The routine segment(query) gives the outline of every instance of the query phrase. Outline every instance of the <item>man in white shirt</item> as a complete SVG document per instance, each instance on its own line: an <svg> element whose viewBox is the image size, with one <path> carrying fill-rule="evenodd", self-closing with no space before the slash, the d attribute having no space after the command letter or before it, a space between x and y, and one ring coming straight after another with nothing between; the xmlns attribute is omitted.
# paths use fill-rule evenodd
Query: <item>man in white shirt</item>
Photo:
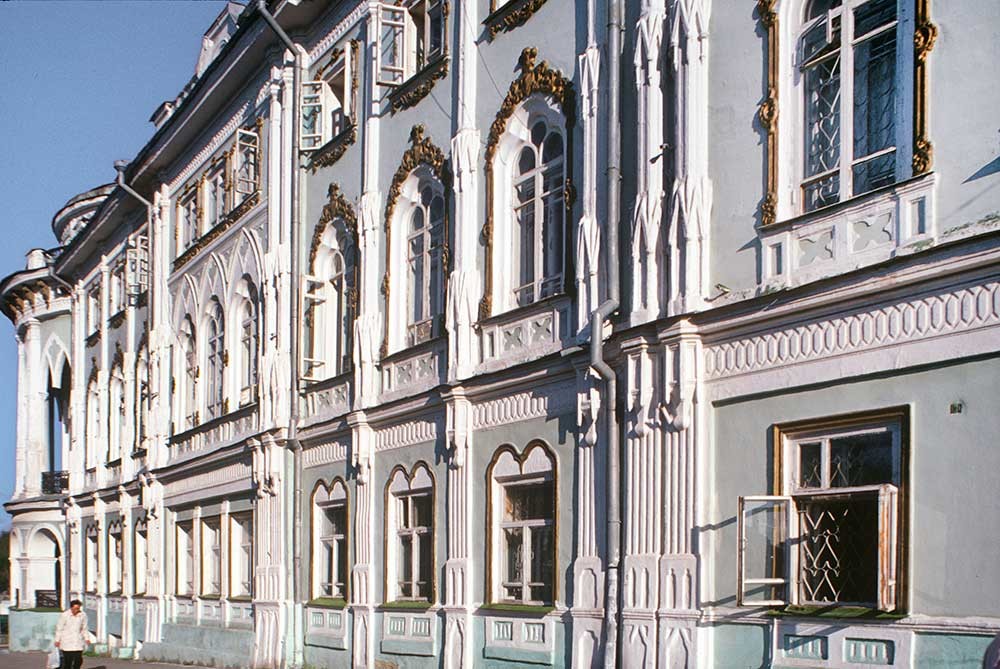
<svg viewBox="0 0 1000 669"><path fill-rule="evenodd" d="M61 651L61 662L60 669L80 669L82 662L82 654L88 643L89 632L86 613L82 612L82 601L74 599L70 603L70 609L62 612L57 622L54 641L54 646Z"/></svg>

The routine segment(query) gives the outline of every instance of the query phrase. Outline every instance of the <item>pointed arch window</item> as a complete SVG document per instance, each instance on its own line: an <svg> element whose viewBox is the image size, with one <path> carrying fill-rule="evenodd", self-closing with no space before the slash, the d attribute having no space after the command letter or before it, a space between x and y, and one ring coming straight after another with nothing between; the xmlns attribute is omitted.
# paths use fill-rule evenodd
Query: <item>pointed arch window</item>
<svg viewBox="0 0 1000 669"><path fill-rule="evenodd" d="M444 244L445 210L443 187L432 179L425 179L419 185L419 195L410 215L407 232L406 258L407 268L406 304L407 312L407 344L415 345L442 333L444 286L443 248Z"/></svg>
<svg viewBox="0 0 1000 669"><path fill-rule="evenodd" d="M525 305L555 294L562 290L565 252L564 229L564 140L560 131L552 127L542 118L531 124L529 141L522 147L518 157L514 187L515 227L514 238L520 240L519 247L513 250L511 269L513 277L518 284L514 289L514 299L517 305Z"/></svg>
<svg viewBox="0 0 1000 669"><path fill-rule="evenodd" d="M384 321L385 332L380 353L382 357L428 341L443 334L445 296L448 267L448 185L450 181L450 173L442 150L426 135L422 125L415 125L410 132L411 147L404 153L391 185L385 212L386 234L386 272L383 283L388 317Z"/></svg>
<svg viewBox="0 0 1000 669"><path fill-rule="evenodd" d="M311 274L306 277L306 288L304 298L305 324L304 351L304 378L316 381L341 375L349 371L353 365L353 332L356 309L358 269L354 214L336 186L330 188L330 201L316 230L311 253Z"/></svg>
<svg viewBox="0 0 1000 669"><path fill-rule="evenodd" d="M177 394L178 402L178 410L177 419L182 425L182 429L190 429L198 423L197 396L197 384L199 373L196 343L196 332L192 319L187 315L182 322L179 339L179 369Z"/></svg>
<svg viewBox="0 0 1000 669"><path fill-rule="evenodd" d="M95 375L88 384L86 404L86 435L85 444L86 448L85 459L87 468L97 467L99 455L98 446L100 442L100 395L97 380Z"/></svg>
<svg viewBox="0 0 1000 669"><path fill-rule="evenodd" d="M118 461L121 457L123 432L125 420L124 380L121 367L117 365L112 371L109 386L108 446L106 455L108 463Z"/></svg>
<svg viewBox="0 0 1000 669"><path fill-rule="evenodd" d="M135 452L143 451L147 434L150 412L150 395L149 354L148 349L144 344L140 349L136 359L135 384L136 397L135 420L135 437L133 448Z"/></svg>
<svg viewBox="0 0 1000 669"><path fill-rule="evenodd" d="M206 400L208 415L210 419L219 417L223 414L225 401L225 389L224 378L226 358L224 316L221 306L217 300L213 300L210 307L206 332L206 358L208 375L207 379Z"/></svg>
<svg viewBox="0 0 1000 669"><path fill-rule="evenodd" d="M434 549L435 507L434 479L427 465L419 461L409 473L400 465L394 469L387 482L385 503L386 507L387 554L386 565L386 601L434 601L435 553Z"/></svg>
<svg viewBox="0 0 1000 669"><path fill-rule="evenodd" d="M328 598L347 600L349 577L349 515L348 492L343 480L335 478L329 487L320 481L313 495L312 520L313 534L312 576L312 595L313 599Z"/></svg>
<svg viewBox="0 0 1000 669"><path fill-rule="evenodd" d="M555 457L545 444L535 440L520 455L511 445L503 446L495 453L487 475L491 487L488 510L490 597L491 602L536 605L552 605L556 597L557 478Z"/></svg>
<svg viewBox="0 0 1000 669"><path fill-rule="evenodd" d="M248 278L244 278L239 291L241 298L239 309L240 335L239 356L239 371L240 405L243 406L256 400L256 389L258 381L259 349L259 301L256 287Z"/></svg>

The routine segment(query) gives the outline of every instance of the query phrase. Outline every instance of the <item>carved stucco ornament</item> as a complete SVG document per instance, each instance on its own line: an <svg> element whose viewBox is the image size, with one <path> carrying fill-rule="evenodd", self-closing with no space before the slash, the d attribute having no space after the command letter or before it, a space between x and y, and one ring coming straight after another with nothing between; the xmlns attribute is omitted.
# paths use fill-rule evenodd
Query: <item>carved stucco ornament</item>
<svg viewBox="0 0 1000 669"><path fill-rule="evenodd" d="M546 0L510 0L505 3L498 3L498 0L490 0L490 15L484 20L490 40L494 39L499 32L512 30L517 27L522 25L545 4Z"/></svg>
<svg viewBox="0 0 1000 669"><path fill-rule="evenodd" d="M572 131L575 124L576 108L575 91L571 80L567 78L558 70L551 68L546 61L537 62L538 50L533 47L526 47L519 56L520 74L512 83L491 125L485 150L486 212L482 235L485 245L485 287L479 310L480 321L492 316L493 235L494 227L494 191L493 166L496 153L509 121L519 105L533 95L540 94L551 96L559 106L564 116L566 128L566 181L564 193L564 200L568 213L573 206L575 191L572 184L573 148ZM574 274L567 270L567 280Z"/></svg>

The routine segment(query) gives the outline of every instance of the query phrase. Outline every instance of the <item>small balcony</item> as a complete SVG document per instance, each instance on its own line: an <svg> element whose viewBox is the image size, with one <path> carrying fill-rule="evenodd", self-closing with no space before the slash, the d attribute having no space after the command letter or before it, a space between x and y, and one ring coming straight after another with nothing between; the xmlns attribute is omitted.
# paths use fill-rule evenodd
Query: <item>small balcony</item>
<svg viewBox="0 0 1000 669"><path fill-rule="evenodd" d="M69 475L68 471L50 471L42 473L42 481L41 486L43 494L56 495L61 494L68 491L69 485Z"/></svg>

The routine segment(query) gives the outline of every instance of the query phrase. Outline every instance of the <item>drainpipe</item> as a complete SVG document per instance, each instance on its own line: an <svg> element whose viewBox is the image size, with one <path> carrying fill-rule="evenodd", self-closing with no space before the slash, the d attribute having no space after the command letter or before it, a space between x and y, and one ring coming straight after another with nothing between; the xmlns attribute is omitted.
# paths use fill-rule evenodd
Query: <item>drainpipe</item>
<svg viewBox="0 0 1000 669"><path fill-rule="evenodd" d="M610 669L619 665L618 643L619 571L621 536L620 499L620 450L617 417L617 385L615 372L604 359L603 340L603 323L619 308L619 261L618 228L620 221L621 140L620 129L620 73L621 43L623 28L620 0L608 0L608 142L606 247L607 297L591 315L591 367L606 384L604 403L606 413L607 441L607 551L605 608L605 667Z"/></svg>
<svg viewBox="0 0 1000 669"><path fill-rule="evenodd" d="M293 566L292 572L293 628L293 665L297 665L303 628L301 600L300 595L302 530L301 497L302 464L301 445L297 437L299 410L299 252L298 242L300 214L299 200L300 91L304 50L291 39L267 8L267 0L257 0L255 8L294 57L293 76L291 169L290 195L291 203L290 228L290 302L291 306L290 331L290 387L288 443L293 451L293 529L292 544Z"/></svg>

